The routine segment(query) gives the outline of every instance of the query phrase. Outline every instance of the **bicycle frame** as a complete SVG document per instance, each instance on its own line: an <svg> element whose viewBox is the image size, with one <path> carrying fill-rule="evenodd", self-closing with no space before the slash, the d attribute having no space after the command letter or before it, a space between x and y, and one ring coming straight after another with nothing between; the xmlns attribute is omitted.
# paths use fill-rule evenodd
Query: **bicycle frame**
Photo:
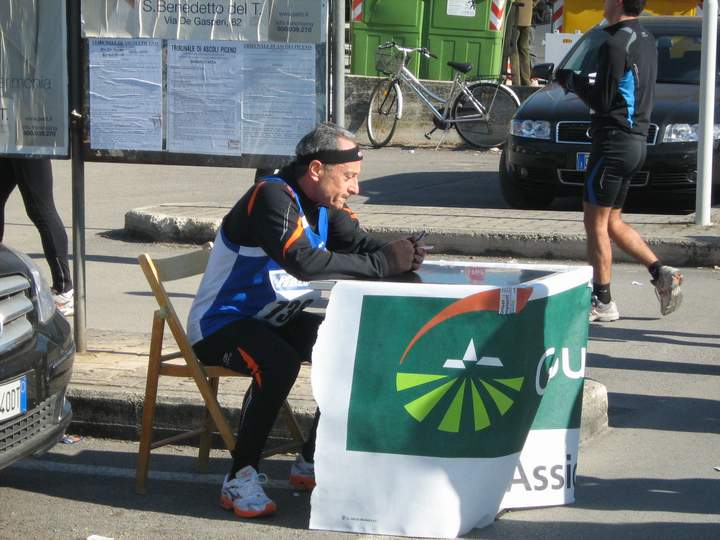
<svg viewBox="0 0 720 540"><path fill-rule="evenodd" d="M409 71L403 62L401 67L393 77L393 81L401 81L405 83L431 111L434 116L439 120L445 122L449 125L453 125L456 123L474 121L484 118L487 114L487 110L483 106L473 95L469 90L467 84L462 78L461 73L456 73L453 82L450 93L447 99L439 96L430 90L417 78ZM460 118L450 118L451 111L451 107L459 93L463 93L479 114L467 115ZM399 113L398 118L402 118L402 96L401 93L398 97L400 101ZM442 112L433 104L433 100L438 103L444 105Z"/></svg>

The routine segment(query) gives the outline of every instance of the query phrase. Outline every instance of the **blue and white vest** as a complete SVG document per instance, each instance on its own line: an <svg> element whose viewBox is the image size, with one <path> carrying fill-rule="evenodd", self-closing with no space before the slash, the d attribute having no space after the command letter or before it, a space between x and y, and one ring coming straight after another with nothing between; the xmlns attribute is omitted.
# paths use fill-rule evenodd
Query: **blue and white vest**
<svg viewBox="0 0 720 540"><path fill-rule="evenodd" d="M230 241L224 233L221 227L217 234L210 258L188 317L188 339L194 344L225 326L238 320L253 317L273 326L280 326L286 323L294 316L320 298L320 292L312 290L307 283L299 280L289 274L260 247L243 246ZM298 195L290 188L298 205L300 221L298 225L314 249L325 249L328 230L328 216L326 207L319 208L317 234L310 226L303 211ZM266 182L285 182L281 178L269 177Z"/></svg>

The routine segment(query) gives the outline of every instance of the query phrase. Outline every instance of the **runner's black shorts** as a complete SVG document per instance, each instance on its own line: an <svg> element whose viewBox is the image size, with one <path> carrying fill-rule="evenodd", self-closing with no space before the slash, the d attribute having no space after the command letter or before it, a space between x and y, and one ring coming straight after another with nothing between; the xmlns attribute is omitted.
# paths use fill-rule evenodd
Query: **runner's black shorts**
<svg viewBox="0 0 720 540"><path fill-rule="evenodd" d="M612 129L599 131L593 135L592 149L589 159L583 193L583 200L590 204L603 207L622 208L626 200L631 180L640 170L645 161L647 149L646 137L629 133L619 129Z"/></svg>
<svg viewBox="0 0 720 540"><path fill-rule="evenodd" d="M201 363L208 365L222 366L254 377L257 383L261 383L263 377L276 377L288 384L287 391L292 385L302 362L310 362L313 346L317 337L317 330L324 317L314 313L302 312L282 327L274 327L253 318L239 320L222 328L192 346Z"/></svg>

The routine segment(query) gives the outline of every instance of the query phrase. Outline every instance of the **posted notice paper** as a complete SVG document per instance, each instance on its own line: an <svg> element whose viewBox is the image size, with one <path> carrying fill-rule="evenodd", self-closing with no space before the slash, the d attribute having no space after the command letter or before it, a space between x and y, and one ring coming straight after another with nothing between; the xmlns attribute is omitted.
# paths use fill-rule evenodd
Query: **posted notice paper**
<svg viewBox="0 0 720 540"><path fill-rule="evenodd" d="M269 155L292 155L297 141L316 123L316 101L315 48L314 44L272 43L247 43L212 41L169 41L168 47L167 87L168 119L167 148L172 152L224 155L258 154Z"/></svg>
<svg viewBox="0 0 720 540"><path fill-rule="evenodd" d="M162 151L162 43L160 39L89 39L90 122L90 146L93 149Z"/></svg>

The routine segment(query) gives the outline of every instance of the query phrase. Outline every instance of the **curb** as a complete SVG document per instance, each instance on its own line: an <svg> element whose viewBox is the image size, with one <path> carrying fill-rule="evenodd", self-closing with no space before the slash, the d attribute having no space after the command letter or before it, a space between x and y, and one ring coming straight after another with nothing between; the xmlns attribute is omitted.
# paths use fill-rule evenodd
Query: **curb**
<svg viewBox="0 0 720 540"><path fill-rule="evenodd" d="M139 441L143 404L143 394L130 392L107 392L71 387L67 392L73 408L72 432L91 436L135 441ZM164 396L160 392L157 404L154 434L155 438L171 436L200 424L204 407L200 398ZM606 387L597 381L586 378L583 392L580 442L585 443L608 428L608 403ZM306 400L293 399L291 394L289 403L304 432L308 431L313 421L315 408ZM239 424L240 404L222 407L228 415L231 426ZM290 438L283 421L279 420L271 433L272 439L286 439ZM221 448L222 444L218 436L215 445Z"/></svg>
<svg viewBox="0 0 720 540"><path fill-rule="evenodd" d="M432 233L435 252L449 255L514 257L524 259L585 260L587 251L585 234L524 232L483 229L470 230L464 229L449 230L423 226L423 219L415 217L409 224L406 215L398 211L397 216L399 222L405 222L404 226L389 226L364 222L363 229L385 241L413 234L421 227ZM163 214L161 205L130 210L125 215L125 229L130 235L158 242L173 242L199 244L213 240L222 218L199 215L198 206L188 205L188 215L177 215ZM711 266L720 265L720 235L667 237L656 235L644 235L647 243L664 263L675 266ZM635 262L629 255L614 247L613 256L617 262ZM168 205L176 211L179 205ZM217 204L212 210L217 213L219 208Z"/></svg>

